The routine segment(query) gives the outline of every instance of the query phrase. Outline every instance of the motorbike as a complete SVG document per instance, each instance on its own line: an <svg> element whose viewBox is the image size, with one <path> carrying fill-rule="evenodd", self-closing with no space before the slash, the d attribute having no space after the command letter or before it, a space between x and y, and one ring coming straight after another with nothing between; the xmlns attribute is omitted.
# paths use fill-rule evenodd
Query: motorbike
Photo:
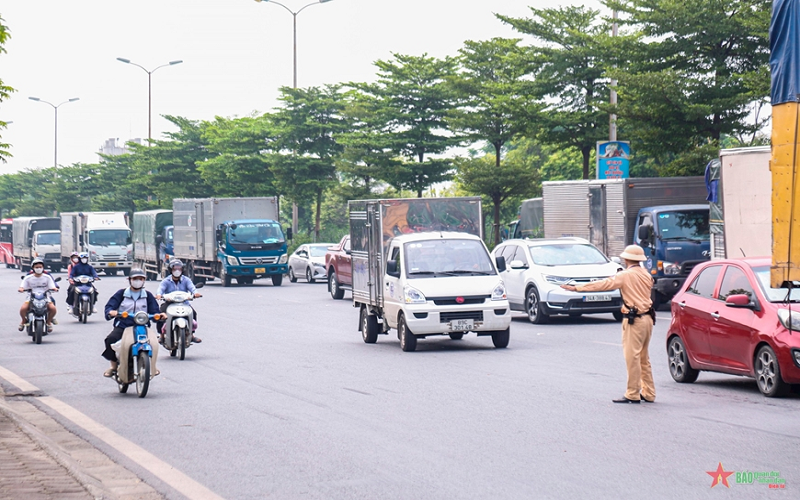
<svg viewBox="0 0 800 500"><path fill-rule="evenodd" d="M81 275L73 278L74 288L73 315L77 317L80 323L87 323L88 316L91 316L94 308L94 289L93 282L97 280L91 276Z"/></svg>
<svg viewBox="0 0 800 500"><path fill-rule="evenodd" d="M111 346L116 351L119 362L118 370L114 373L113 378L117 384L120 393L126 393L131 383L135 383L135 387L139 398L143 398L147 395L151 378L151 360L154 356L153 347L149 341L148 321L161 319L161 314L149 315L144 311L138 311L133 316L135 324L132 328L133 332L133 343L125 354L121 352L123 339ZM123 370L122 356L126 356L127 364L127 369ZM123 312L119 317L124 318L129 317L129 313Z"/></svg>
<svg viewBox="0 0 800 500"><path fill-rule="evenodd" d="M27 334L31 337L33 342L37 344L41 344L43 336L47 335L46 327L48 310L47 307L50 302L50 291L30 291L30 304L27 323ZM53 281L58 282L62 278L57 278Z"/></svg>
<svg viewBox="0 0 800 500"><path fill-rule="evenodd" d="M183 302L194 300L193 294L187 292L177 291L163 295L164 302L168 304L166 308L166 320L162 329L163 339L162 344L169 351L171 357L178 356L180 360L184 360L186 350L191 344L192 336L197 327L197 323L193 318L193 308ZM201 283L196 286L200 289L203 284Z"/></svg>

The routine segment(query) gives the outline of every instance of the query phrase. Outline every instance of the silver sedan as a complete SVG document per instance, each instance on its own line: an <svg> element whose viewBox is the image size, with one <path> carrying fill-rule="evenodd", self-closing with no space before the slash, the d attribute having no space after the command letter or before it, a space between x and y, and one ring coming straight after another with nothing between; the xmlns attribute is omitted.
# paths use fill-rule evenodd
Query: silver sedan
<svg viewBox="0 0 800 500"><path fill-rule="evenodd" d="M313 283L318 279L323 280L327 280L327 273L325 267L325 257L328 247L333 246L335 243L313 243L299 246L290 256L288 262L288 275L291 282L296 282L299 277L303 277L309 283Z"/></svg>

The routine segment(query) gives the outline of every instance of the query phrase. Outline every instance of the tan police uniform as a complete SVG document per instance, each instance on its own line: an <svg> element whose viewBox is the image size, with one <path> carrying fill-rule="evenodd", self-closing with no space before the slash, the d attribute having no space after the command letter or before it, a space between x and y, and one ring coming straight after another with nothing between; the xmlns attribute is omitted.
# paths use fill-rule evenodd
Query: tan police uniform
<svg viewBox="0 0 800 500"><path fill-rule="evenodd" d="M652 306L651 295L653 281L649 273L639 265L634 265L604 280L577 286L577 291L584 292L607 291L620 289L623 299L622 313L626 314L634 307L639 315L631 325L626 317L622 320L622 339L623 351L627 366L627 387L625 398L636 401L640 401L640 394L648 401L652 402L655 398L655 390L649 356L649 347L654 321L648 313ZM634 261L646 260L643 249L634 244L626 248L621 258Z"/></svg>

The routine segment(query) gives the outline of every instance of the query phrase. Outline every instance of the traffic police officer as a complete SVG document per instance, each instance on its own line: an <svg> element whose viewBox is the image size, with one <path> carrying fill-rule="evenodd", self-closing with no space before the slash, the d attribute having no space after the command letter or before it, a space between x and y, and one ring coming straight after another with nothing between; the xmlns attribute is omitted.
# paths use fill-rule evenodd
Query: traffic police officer
<svg viewBox="0 0 800 500"><path fill-rule="evenodd" d="M613 400L614 403L627 403L638 404L642 400L651 404L655 399L655 391L648 349L655 320L655 312L652 307L651 292L653 281L650 274L639 264L647 259L642 248L637 245L629 245L620 256L623 260L626 269L607 279L577 286L563 284L562 288L572 291L583 292L609 291L619 289L622 295L623 303L621 310L624 316L622 327L622 339L623 351L627 366L627 389L623 398Z"/></svg>

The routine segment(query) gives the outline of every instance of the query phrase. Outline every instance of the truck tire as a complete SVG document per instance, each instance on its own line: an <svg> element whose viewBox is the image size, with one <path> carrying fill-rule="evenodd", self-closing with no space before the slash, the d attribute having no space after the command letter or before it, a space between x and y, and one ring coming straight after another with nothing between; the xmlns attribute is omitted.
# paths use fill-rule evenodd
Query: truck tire
<svg viewBox="0 0 800 500"><path fill-rule="evenodd" d="M230 287L232 282L232 280L231 276L226 273L223 265L220 272L220 277L221 285L224 287Z"/></svg>
<svg viewBox="0 0 800 500"><path fill-rule="evenodd" d="M123 275L127 277L128 276L130 275L130 268L126 268L122 270Z"/></svg>
<svg viewBox="0 0 800 500"><path fill-rule="evenodd" d="M412 352L416 350L417 342L417 338L410 330L407 325L404 315L401 313L399 318L397 327L400 340L401 349L405 352Z"/></svg>
<svg viewBox="0 0 800 500"><path fill-rule="evenodd" d="M510 327L505 330L499 331L494 331L492 334L492 340L494 347L499 349L507 347L510 339Z"/></svg>
<svg viewBox="0 0 800 500"><path fill-rule="evenodd" d="M360 324L361 328L362 338L365 343L371 344L376 343L379 332L379 327L376 315L370 315L366 306L362 306L360 314L361 318Z"/></svg>
<svg viewBox="0 0 800 500"><path fill-rule="evenodd" d="M273 286L282 286L283 276L282 274L273 274L272 276L271 274L271 279Z"/></svg>
<svg viewBox="0 0 800 500"><path fill-rule="evenodd" d="M329 274L329 290L332 298L338 300L342 299L344 296L344 290L340 288L335 271L334 272L332 268Z"/></svg>

